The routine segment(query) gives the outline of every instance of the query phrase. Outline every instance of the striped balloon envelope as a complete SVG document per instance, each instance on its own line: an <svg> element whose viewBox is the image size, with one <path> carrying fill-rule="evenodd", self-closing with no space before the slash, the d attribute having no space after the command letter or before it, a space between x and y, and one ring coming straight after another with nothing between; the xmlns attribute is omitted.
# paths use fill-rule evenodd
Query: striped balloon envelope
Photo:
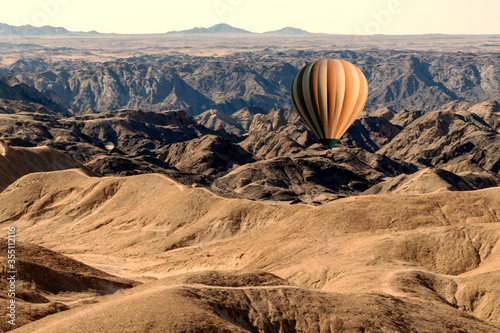
<svg viewBox="0 0 500 333"><path fill-rule="evenodd" d="M347 61L335 59L322 59L304 66L295 76L292 84L291 93L293 103L300 116L322 143L331 149L356 119L364 108L368 93L368 85L365 77L359 68Z"/></svg>

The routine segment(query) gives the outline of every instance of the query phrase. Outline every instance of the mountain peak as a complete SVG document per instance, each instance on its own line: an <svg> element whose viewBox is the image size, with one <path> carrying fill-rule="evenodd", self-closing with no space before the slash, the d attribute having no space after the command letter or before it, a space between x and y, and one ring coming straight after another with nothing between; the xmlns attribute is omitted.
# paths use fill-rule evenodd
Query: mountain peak
<svg viewBox="0 0 500 333"><path fill-rule="evenodd" d="M266 32L263 34L272 34L291 35L297 35L312 34L309 32L298 28L290 27L285 27L279 30Z"/></svg>
<svg viewBox="0 0 500 333"><path fill-rule="evenodd" d="M251 34L252 32L242 29L236 28L224 23L220 23L215 25L208 28L196 27L192 29L179 31L172 31L167 33L174 33L195 34L236 34L234 33L241 34Z"/></svg>

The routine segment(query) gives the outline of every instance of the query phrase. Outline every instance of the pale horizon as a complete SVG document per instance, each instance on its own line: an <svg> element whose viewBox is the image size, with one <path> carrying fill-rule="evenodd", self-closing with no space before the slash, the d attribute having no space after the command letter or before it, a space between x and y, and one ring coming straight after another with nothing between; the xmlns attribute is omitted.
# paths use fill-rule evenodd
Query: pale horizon
<svg viewBox="0 0 500 333"><path fill-rule="evenodd" d="M130 0L87 1L73 0L22 0L15 3L5 4L0 15L0 22L15 26L30 25L39 27L46 25L65 28L70 31L96 31L102 33L133 34L152 34L191 29L197 27L207 28L222 23L253 32L260 33L291 27L302 29L312 33L352 35L370 35L375 34L394 35L446 34L469 35L500 34L500 21L495 17L500 10L500 3L496 0L482 0L475 2L471 0L442 0L438 3L430 0L423 0L418 3L408 0L360 0L347 3L342 1L311 0L305 5L304 1L292 0L277 0L270 2L262 0L194 0L182 2L146 0L139 4Z"/></svg>

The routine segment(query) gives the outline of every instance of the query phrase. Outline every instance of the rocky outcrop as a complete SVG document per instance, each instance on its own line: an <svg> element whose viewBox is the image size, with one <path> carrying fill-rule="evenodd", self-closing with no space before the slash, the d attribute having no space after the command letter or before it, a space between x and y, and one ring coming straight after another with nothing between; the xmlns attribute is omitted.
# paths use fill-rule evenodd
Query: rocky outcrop
<svg viewBox="0 0 500 333"><path fill-rule="evenodd" d="M157 156L167 144L189 140L210 133L216 133L188 118L184 111L155 112L147 112L139 110L117 110L96 114L89 114L68 118L52 113L47 114L35 113L11 114L0 114L0 139L12 146L27 146L46 145L58 149L66 151L76 159L83 162L89 162L92 157L104 152L104 143L108 141L115 143L115 152L130 155L142 155Z"/></svg>
<svg viewBox="0 0 500 333"><path fill-rule="evenodd" d="M335 148L332 159L324 158L325 150L293 109L273 109L267 114L257 112L259 108L247 108L230 115L214 110L200 117L191 118L183 111L156 112L137 110L118 110L99 113L90 113L66 118L37 104L4 100L5 111L0 114L0 137L9 147L18 146L30 147L45 146L64 152L96 174L104 176L120 175L125 176L153 173L165 174L189 185L207 186L223 196L267 200L318 202L323 203L341 197L365 193L416 192L426 193L441 190L470 190L497 186L499 182L499 135L496 129L497 124L498 106L494 101L477 104L461 101L450 102L436 111L401 111L397 113L387 108L364 114L352 125ZM111 154L106 154L103 144L108 141L115 142L115 147ZM241 136L231 133L230 124ZM198 123L196 119L213 128L208 128Z"/></svg>
<svg viewBox="0 0 500 333"><path fill-rule="evenodd" d="M282 134L274 132L265 132L253 131L247 136L245 140L239 143L240 146L252 153L255 159L259 160L270 159L278 157L282 157L291 156L304 150L304 147L288 137Z"/></svg>
<svg viewBox="0 0 500 333"><path fill-rule="evenodd" d="M315 156L308 155L302 156L273 158L246 164L237 168L214 181L212 189L218 192L258 200L303 201L309 203L315 202L320 203L329 201L337 198L362 192L379 182L386 176L403 173L409 169L404 166L370 153L360 153L340 148L335 148L333 158L327 158L323 155Z"/></svg>
<svg viewBox="0 0 500 333"><path fill-rule="evenodd" d="M219 176L238 166L253 162L253 156L248 152L228 139L213 135L207 135L198 138L183 142L171 144L165 147L165 152L159 155L159 159L183 172L199 174L210 176Z"/></svg>
<svg viewBox="0 0 500 333"><path fill-rule="evenodd" d="M46 108L46 109L68 116L71 114L66 109L53 101L33 87L21 82L13 76L8 77L0 77L0 99L31 103L35 103ZM3 105L0 109L5 111L6 109ZM2 104L7 102L3 101Z"/></svg>
<svg viewBox="0 0 500 333"><path fill-rule="evenodd" d="M341 138L341 143L350 146L359 147L371 152L375 152L393 139L396 135L400 133L402 129L401 127L392 123L383 116L367 116L365 117L361 117L355 121Z"/></svg>
<svg viewBox="0 0 500 333"><path fill-rule="evenodd" d="M389 107L393 110L435 110L448 101L460 99L475 103L487 100L500 100L499 70L500 61L496 55L487 53L469 54L454 52L425 52L374 50L358 51L310 51L284 52L264 50L249 52L231 53L216 57L187 56L182 54L165 56L153 55L103 63L97 62L93 59L73 61L53 61L50 50L41 58L21 60L0 69L14 75L22 82L33 86L58 103L77 112L93 109L101 112L121 108L139 108L156 111L183 108L191 115L199 114L214 108L230 115L243 107L260 106L267 110L278 107L283 108L293 107L290 96L290 89L293 78L301 66L313 59L330 58L344 59L352 62L362 70L367 78L370 89L366 109L373 112L381 107Z"/></svg>
<svg viewBox="0 0 500 333"><path fill-rule="evenodd" d="M243 135L248 128L245 130L240 122L238 118L228 115L218 110L208 110L203 113L194 117L195 120L200 124L206 127L216 131L221 129L229 133L234 134L239 136Z"/></svg>
<svg viewBox="0 0 500 333"><path fill-rule="evenodd" d="M495 173L500 172L500 134L481 117L477 115L477 111L473 113L468 110L471 105L460 102L451 102L439 110L426 113L408 125L386 145L380 149L378 153L397 159L436 167L468 161L479 166L485 170ZM489 115L494 112L486 110L484 115Z"/></svg>

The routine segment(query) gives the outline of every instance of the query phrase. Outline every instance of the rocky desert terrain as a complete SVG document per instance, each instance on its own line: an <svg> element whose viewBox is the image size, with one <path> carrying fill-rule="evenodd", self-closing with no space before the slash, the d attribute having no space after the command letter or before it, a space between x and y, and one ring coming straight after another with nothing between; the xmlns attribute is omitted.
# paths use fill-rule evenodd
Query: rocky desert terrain
<svg viewBox="0 0 500 333"><path fill-rule="evenodd" d="M340 35L309 34L299 30L286 30L257 34L224 25L218 25L209 29L150 35L124 35L70 32L60 28L31 29L8 26L0 27L0 77L12 76L21 82L37 88L43 95L77 114L91 110L100 112L123 108L156 111L183 109L191 116L213 109L231 114L245 107L261 106L266 110L292 107L289 90L295 73L306 63L323 58L337 58L347 60L359 67L367 78L370 89L366 109L372 111L385 107L413 110L434 110L448 102L460 99L476 103L488 100L500 100L499 71L500 38L495 35L467 36L458 35L374 36L369 37Z"/></svg>
<svg viewBox="0 0 500 333"><path fill-rule="evenodd" d="M80 49L54 50L63 41L87 40L98 45L112 37L55 30L22 39L41 46L35 51L3 48L0 85L0 221L2 264L7 269L8 229L16 227L16 326L9 325L6 313L0 312L0 330L16 332L475 332L500 332L500 111L496 52L478 47L473 53L458 53L421 38L409 46L391 49L394 39L375 37L375 48L327 49L302 42L296 50L286 49L288 41L302 37L248 36L251 41L273 40L255 49L231 49L221 42L220 54L169 53L138 48L161 38L185 40L186 32L147 37L133 47L131 37L117 36L111 40L130 43L104 61L95 61L96 46L85 56ZM372 88L368 107L335 146L331 159L289 104L287 86L296 69L309 58L326 56L344 57L366 70ZM5 268L0 283L1 290L9 290ZM6 309L10 300L6 293L0 295L0 306ZM104 142L114 142L114 150L107 154ZM479 43L465 37L459 43ZM439 42L452 37L434 36ZM276 49L265 49L277 40Z"/></svg>

